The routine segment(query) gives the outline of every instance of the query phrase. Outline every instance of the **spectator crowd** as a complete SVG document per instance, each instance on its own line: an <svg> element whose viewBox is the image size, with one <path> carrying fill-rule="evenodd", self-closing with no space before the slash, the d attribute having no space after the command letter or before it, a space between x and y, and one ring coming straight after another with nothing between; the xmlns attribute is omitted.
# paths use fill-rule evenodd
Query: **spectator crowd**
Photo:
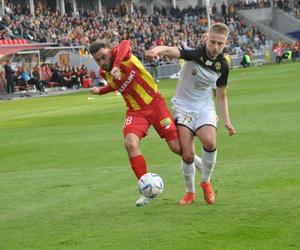
<svg viewBox="0 0 300 250"><path fill-rule="evenodd" d="M49 1L41 0L35 1L35 17L31 15L27 5L13 4L11 0L5 0L5 14L0 21L0 39L23 38L29 42L52 43L58 46L85 46L97 39L105 39L114 46L124 39L131 40L133 53L142 59L144 51L158 45L176 46L197 47L201 42L201 35L208 30L208 16L206 8L199 6L183 9L168 7L154 7L153 15L147 15L145 7L141 4L132 6L131 13L125 4L118 4L113 8L103 8L102 12L98 12L93 8L79 6L76 14L73 10L71 5L66 6L66 12L63 16L55 7L49 5ZM248 26L243 19L236 14L236 8L254 8L270 6L270 0L251 2L239 1L234 4L226 5L224 1L220 8L213 4L209 14L211 23L220 22L226 23L231 31L229 37L225 53L229 55L242 54L253 58L253 51L269 46L266 36L254 25ZM50 82L57 82L61 88L78 88L82 86L82 81L86 74L85 69L74 66L63 66L54 65L50 67L44 65L38 70L33 70L29 75L41 82L41 91ZM15 73L15 81L26 85L30 79L24 80L22 76L22 69L18 69ZM288 11L287 0L277 0L276 6ZM282 50L292 49L293 45L281 43ZM33 75L34 72L41 72L42 76ZM281 49L272 50L280 53Z"/></svg>
<svg viewBox="0 0 300 250"><path fill-rule="evenodd" d="M59 46L70 46L85 45L93 41L98 38L104 38L109 40L113 45L123 39L129 39L132 43L132 47L136 55L141 57L144 50L157 45L179 46L183 44L189 47L195 47L199 45L201 34L207 31L208 27L207 13L205 8L198 6L181 10L179 8L165 7L160 8L154 7L154 15L146 15L146 8L142 5L134 6L130 16L127 6L118 4L113 8L105 9L100 13L92 9L84 9L83 6L79 6L77 15L73 13L71 8L63 15L57 10L47 4L47 1L41 0L37 1L34 19L30 14L28 7L23 7L19 4L13 6L10 1L6 0L6 14L2 19L2 25L6 26L6 29L0 29L0 39L6 39L11 36L22 37L27 40L32 41L53 43ZM243 50L254 48L258 49L265 44L266 40L265 35L254 26L247 26L243 19L239 18L235 12L236 6L232 4L228 6L224 3L219 11L214 3L210 12L212 22L224 22L230 27L231 33L228 46L231 54L236 53L234 47L239 47Z"/></svg>

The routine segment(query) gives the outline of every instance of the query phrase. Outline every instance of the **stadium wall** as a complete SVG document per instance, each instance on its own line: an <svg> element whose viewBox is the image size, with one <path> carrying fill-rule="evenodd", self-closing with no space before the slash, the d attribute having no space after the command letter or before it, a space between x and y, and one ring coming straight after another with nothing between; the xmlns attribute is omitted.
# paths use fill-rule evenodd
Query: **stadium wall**
<svg viewBox="0 0 300 250"><path fill-rule="evenodd" d="M247 24L247 25L251 25L253 24L257 26L260 31L264 32L264 33L267 37L267 38L275 41L281 39L285 42L288 43L294 43L296 39L292 39L281 33L269 27L272 23L273 8L260 8L262 9L241 10L240 9L237 13L243 18Z"/></svg>
<svg viewBox="0 0 300 250"><path fill-rule="evenodd" d="M300 20L293 17L292 17L283 11L278 9L273 8L273 17L272 24L272 28L280 32L281 33L285 34L293 32L298 31L300 30Z"/></svg>
<svg viewBox="0 0 300 250"><path fill-rule="evenodd" d="M198 1L196 0L177 0L176 3L177 6L181 9L189 7L189 6L194 7L198 4Z"/></svg>

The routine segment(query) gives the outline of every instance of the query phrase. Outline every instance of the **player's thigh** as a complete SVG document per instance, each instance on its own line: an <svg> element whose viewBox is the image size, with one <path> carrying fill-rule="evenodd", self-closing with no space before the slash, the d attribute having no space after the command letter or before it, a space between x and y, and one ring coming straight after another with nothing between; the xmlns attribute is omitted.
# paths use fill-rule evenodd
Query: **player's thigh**
<svg viewBox="0 0 300 250"><path fill-rule="evenodd" d="M216 127L212 126L214 125L207 124L202 126L196 130L196 135L199 139L204 147L208 150L212 150L216 148L217 139L216 138L217 133L216 132Z"/></svg>
<svg viewBox="0 0 300 250"><path fill-rule="evenodd" d="M151 114L148 118L152 125L160 136L161 138L165 138L167 139L169 134L174 134L174 132L178 130L177 129L174 121L172 116L165 103L163 99L161 101L157 103L155 107L153 107L153 110ZM170 138L173 139L175 138Z"/></svg>
<svg viewBox="0 0 300 250"><path fill-rule="evenodd" d="M205 110L204 110L198 114L195 122L195 126L196 128L195 133L200 140L202 144L205 148L209 150L210 149L216 147L216 136L217 118L216 113L214 107L209 107Z"/></svg>
<svg viewBox="0 0 300 250"><path fill-rule="evenodd" d="M133 133L129 133L125 136L124 141L124 145L130 158L141 154L139 147L139 143L140 139L139 136Z"/></svg>
<svg viewBox="0 0 300 250"><path fill-rule="evenodd" d="M177 131L173 131L169 133L168 133L166 137L165 136L165 140L168 145L168 146L172 152L173 152L181 156L182 154L179 140Z"/></svg>
<svg viewBox="0 0 300 250"><path fill-rule="evenodd" d="M128 112L126 115L125 120L123 126L123 131L124 137L125 139L128 134L132 133L136 135L141 139L147 135L149 128L151 124L150 123L142 114L133 112Z"/></svg>
<svg viewBox="0 0 300 250"><path fill-rule="evenodd" d="M181 147L182 153L182 157L185 161L190 162L191 162L194 160L194 156L195 152L194 149L194 144L193 139L194 141L194 133L190 129L186 127L181 125L177 125L178 135L179 133L179 139Z"/></svg>

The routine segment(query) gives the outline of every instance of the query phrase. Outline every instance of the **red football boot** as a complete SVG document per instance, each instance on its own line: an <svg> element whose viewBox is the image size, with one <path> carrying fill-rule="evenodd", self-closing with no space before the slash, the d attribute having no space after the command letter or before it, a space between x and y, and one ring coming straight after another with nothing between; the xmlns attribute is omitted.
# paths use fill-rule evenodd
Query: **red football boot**
<svg viewBox="0 0 300 250"><path fill-rule="evenodd" d="M204 200L205 198L206 203L211 205L215 203L215 196L212 186L210 182L204 182L203 180L200 184L200 185L203 190L204 196Z"/></svg>
<svg viewBox="0 0 300 250"><path fill-rule="evenodd" d="M186 192L184 196L181 199L179 203L181 205L185 205L192 204L194 202L195 198L195 193L190 192Z"/></svg>

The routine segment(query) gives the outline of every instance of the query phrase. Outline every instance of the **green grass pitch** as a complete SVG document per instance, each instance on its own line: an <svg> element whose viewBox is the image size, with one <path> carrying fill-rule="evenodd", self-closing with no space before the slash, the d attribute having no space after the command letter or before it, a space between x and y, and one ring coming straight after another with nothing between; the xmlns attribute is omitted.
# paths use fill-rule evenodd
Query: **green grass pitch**
<svg viewBox="0 0 300 250"><path fill-rule="evenodd" d="M139 197L136 180L131 170L123 144L122 127L125 109L122 97L110 94L90 100L88 92L50 97L0 102L0 250L19 249L173 249L300 249L300 62L235 70L231 71L228 90L231 119L238 133L230 139L223 125L219 121L218 138L218 159L212 181L216 191L216 203L213 207L205 205L199 185L200 176L197 172L197 198L193 206L179 207L178 202L184 191L179 158L169 150L165 142L159 138L153 129L140 145L148 163L148 171L160 174L165 181L165 190L157 200L145 207L135 208L135 200ZM175 90L176 81L164 80L158 84L169 105ZM197 150L200 155L201 149L198 142Z"/></svg>

